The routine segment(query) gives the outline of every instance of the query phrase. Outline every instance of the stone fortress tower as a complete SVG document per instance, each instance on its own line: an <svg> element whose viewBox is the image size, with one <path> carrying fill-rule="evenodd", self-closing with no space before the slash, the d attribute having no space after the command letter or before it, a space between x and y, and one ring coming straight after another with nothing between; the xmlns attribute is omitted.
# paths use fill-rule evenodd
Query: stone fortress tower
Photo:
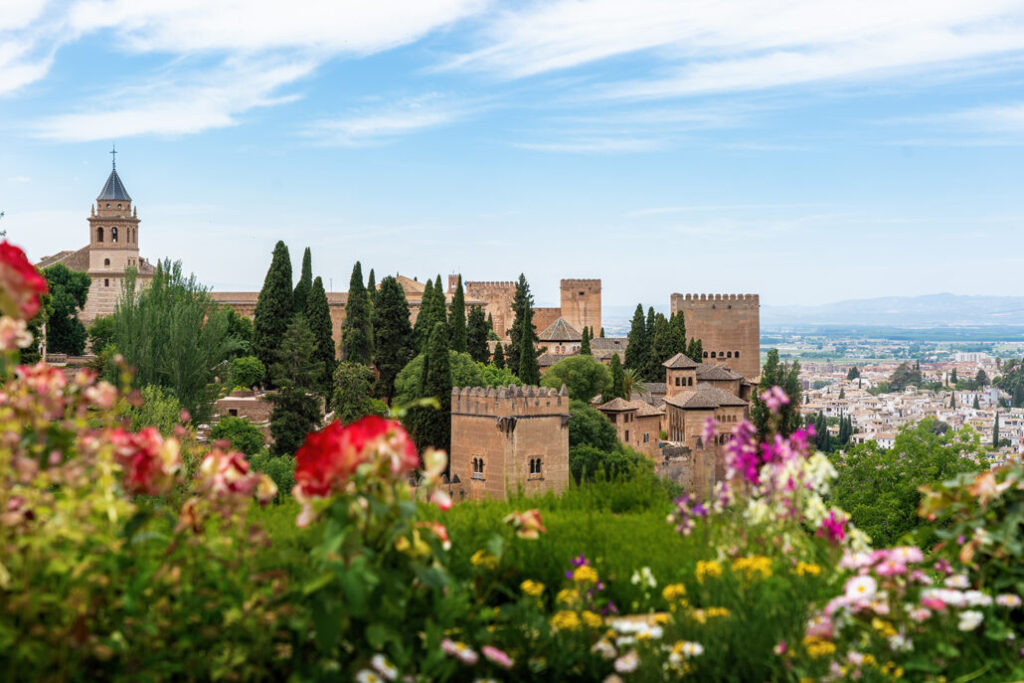
<svg viewBox="0 0 1024 683"><path fill-rule="evenodd" d="M549 491L560 492L567 487L569 478L568 438L569 398L564 386L560 392L548 388L511 386L498 388L455 388L452 393L451 424L450 488L454 500L490 498L504 499L511 493L537 494Z"/></svg>
<svg viewBox="0 0 1024 683"><path fill-rule="evenodd" d="M601 279L561 279L560 288L561 317L576 329L582 331L585 326L591 328L595 337L599 335L602 326L601 307Z"/></svg>
<svg viewBox="0 0 1024 683"><path fill-rule="evenodd" d="M592 328L594 337L599 336L602 324L601 309L601 279L561 279L560 284L560 308L534 307L534 326L539 333L560 318L564 319L571 327L580 332L585 327ZM466 298L485 302L484 313L492 316L495 333L503 339L507 339L514 320L513 304L517 282L507 281L489 281L483 282L463 281ZM457 275L450 275L448 279L448 292L453 292L457 284Z"/></svg>
<svg viewBox="0 0 1024 683"><path fill-rule="evenodd" d="M79 314L80 319L87 327L96 317L113 313L122 291L122 286L127 268L136 269L140 283L151 279L154 267L139 255L139 219L131 198L116 169L116 151L112 149L112 169L93 206L89 218L89 241L86 247L75 251L63 251L43 259L36 266L41 269L61 262L72 270L87 272L92 280L85 307Z"/></svg>
<svg viewBox="0 0 1024 683"><path fill-rule="evenodd" d="M759 296L755 294L688 294L672 293L671 298L671 313L683 312L688 336L701 339L704 352L703 362L709 364L725 364L749 380L754 381L760 376L760 337Z"/></svg>

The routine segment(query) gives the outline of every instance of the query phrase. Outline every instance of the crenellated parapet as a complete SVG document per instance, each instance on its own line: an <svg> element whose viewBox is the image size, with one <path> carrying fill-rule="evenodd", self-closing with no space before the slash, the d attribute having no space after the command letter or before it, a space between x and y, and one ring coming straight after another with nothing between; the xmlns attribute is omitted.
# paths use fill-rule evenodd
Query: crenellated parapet
<svg viewBox="0 0 1024 683"><path fill-rule="evenodd" d="M499 418L514 417L569 415L569 397L564 385L561 391L545 387L508 385L508 387L475 387L453 388L451 399L451 411L453 415L484 416Z"/></svg>
<svg viewBox="0 0 1024 683"><path fill-rule="evenodd" d="M671 296L672 309L674 313L677 309L678 305L684 303L690 307L701 306L712 306L724 304L739 307L755 308L759 306L759 294L727 294L691 293L683 294L674 292Z"/></svg>

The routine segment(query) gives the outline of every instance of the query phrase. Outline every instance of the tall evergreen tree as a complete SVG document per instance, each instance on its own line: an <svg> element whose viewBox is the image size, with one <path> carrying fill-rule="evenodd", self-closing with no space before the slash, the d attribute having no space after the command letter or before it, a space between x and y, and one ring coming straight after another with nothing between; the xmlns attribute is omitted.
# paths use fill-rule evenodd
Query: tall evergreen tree
<svg viewBox="0 0 1024 683"><path fill-rule="evenodd" d="M955 409L957 408L955 391L951 393L951 398L950 407L951 409Z"/></svg>
<svg viewBox="0 0 1024 683"><path fill-rule="evenodd" d="M437 317L437 321L442 323L448 328L448 319L447 302L440 275L439 273L434 281L433 295L435 299L434 310Z"/></svg>
<svg viewBox="0 0 1024 683"><path fill-rule="evenodd" d="M687 347L686 355L692 360L698 363L703 363L703 352L702 341L692 337Z"/></svg>
<svg viewBox="0 0 1024 683"><path fill-rule="evenodd" d="M274 405L271 417L271 433L274 439L274 453L281 455L294 454L309 432L318 428L321 416L319 400L316 394L322 373L322 367L315 358L316 340L303 315L296 314L292 319L279 345L276 359L270 370L277 390L269 397Z"/></svg>
<svg viewBox="0 0 1024 683"><path fill-rule="evenodd" d="M526 363L527 367L526 372L531 377L535 374L530 366L536 367L536 356L535 349L538 338L536 330L533 324L533 308L534 300L524 274L520 274L513 300L514 321L509 332L511 343L506 355L506 361L509 369L525 383L529 384L522 374L521 364L522 360L522 349L528 350Z"/></svg>
<svg viewBox="0 0 1024 683"><path fill-rule="evenodd" d="M529 334L521 334L519 354L519 373L517 375L524 385L533 386L539 385L540 381L540 377L539 366L535 349L534 342L530 338Z"/></svg>
<svg viewBox="0 0 1024 683"><path fill-rule="evenodd" d="M617 353L613 353L610 362L610 368L612 383L611 388L607 396L603 396L602 399L607 401L617 397L625 399L629 398L625 385L625 380L623 368L621 362Z"/></svg>
<svg viewBox="0 0 1024 683"><path fill-rule="evenodd" d="M444 323L437 322L429 337L421 378L419 394L420 398L436 398L440 405L440 410L426 407L415 407L409 410L406 419L414 440L420 450L429 446L439 449L449 450L450 446L451 399L452 383L448 344L449 331Z"/></svg>
<svg viewBox="0 0 1024 683"><path fill-rule="evenodd" d="M395 392L394 382L399 372L415 355L412 330L409 320L409 310L403 289L395 277L387 276L380 283L377 304L374 308L373 328L376 338L374 362L379 374L376 389L377 396L389 402L393 399Z"/></svg>
<svg viewBox="0 0 1024 683"><path fill-rule="evenodd" d="M999 444L1000 437L999 428L999 412L996 410L993 429L992 442L992 448L998 448Z"/></svg>
<svg viewBox="0 0 1024 683"><path fill-rule="evenodd" d="M582 333L582 337L581 341L580 352L581 355L592 355L590 343L590 333L588 327L584 326Z"/></svg>
<svg viewBox="0 0 1024 683"><path fill-rule="evenodd" d="M306 247L304 251L301 268L301 272L299 280L295 287L293 294L293 304L295 313L305 314L307 307L307 299L311 290L313 279L311 265L311 252L309 247Z"/></svg>
<svg viewBox="0 0 1024 683"><path fill-rule="evenodd" d="M371 308L376 305L378 296L378 291L374 269L371 267L367 282L367 290L371 305Z"/></svg>
<svg viewBox="0 0 1024 683"><path fill-rule="evenodd" d="M773 421L777 423L778 430L784 436L788 436L800 426L801 387L799 377L799 363L795 361L790 365L780 363L778 349L771 349L768 353L762 371L761 380L753 394L750 412L751 420L762 438L766 436ZM782 388L790 399L789 403L781 407L778 416L773 418L768 408L762 401L760 396L775 386Z"/></svg>
<svg viewBox="0 0 1024 683"><path fill-rule="evenodd" d="M333 337L333 328L328 301L321 277L317 276L313 281L306 300L305 315L310 329L314 337L314 360L321 365L321 371L319 386L326 400L330 399L333 375L336 363L335 348Z"/></svg>
<svg viewBox="0 0 1024 683"><path fill-rule="evenodd" d="M625 363L625 367L633 370L642 375L646 374L650 346L642 304L637 304L631 323L630 331L627 336L627 343Z"/></svg>
<svg viewBox="0 0 1024 683"><path fill-rule="evenodd" d="M372 360L373 348L372 324L369 298L364 285L360 262L357 261L352 272L346 306L346 317L343 324L342 337L342 357L345 362L361 363L368 366Z"/></svg>
<svg viewBox="0 0 1024 683"><path fill-rule="evenodd" d="M429 278L427 278L423 294L422 295L414 327L414 342L417 352L422 352L425 348L430 332L432 331L435 318L432 311L434 302L433 291L433 281Z"/></svg>
<svg viewBox="0 0 1024 683"><path fill-rule="evenodd" d="M288 249L283 241L279 241L275 246L271 263L255 307L254 316L254 334L253 347L254 355L268 367L277 362L277 351L289 325L294 311L292 281L292 270Z"/></svg>
<svg viewBox="0 0 1024 683"><path fill-rule="evenodd" d="M665 370L662 364L674 355L675 341L675 334L664 314L658 313L655 318L651 344L651 349L647 374L648 381L664 381Z"/></svg>
<svg viewBox="0 0 1024 683"><path fill-rule="evenodd" d="M459 352L463 352L467 351L467 327L464 292L461 275L458 278L457 287L453 295L449 319L450 339L451 349Z"/></svg>
<svg viewBox="0 0 1024 683"><path fill-rule="evenodd" d="M487 363L490 359L490 354L488 346L488 326L481 306L475 305L470 308L467 323L467 351L474 360L478 362Z"/></svg>
<svg viewBox="0 0 1024 683"><path fill-rule="evenodd" d="M495 344L495 348L493 358L493 364L499 369L506 369L506 363L503 343L499 341Z"/></svg>
<svg viewBox="0 0 1024 683"><path fill-rule="evenodd" d="M976 410L980 409L980 407L979 396L976 394L973 401L972 408Z"/></svg>
<svg viewBox="0 0 1024 683"><path fill-rule="evenodd" d="M684 314L681 310L671 315L669 322L672 351L673 356L677 353L686 353L688 348L687 343L686 330Z"/></svg>

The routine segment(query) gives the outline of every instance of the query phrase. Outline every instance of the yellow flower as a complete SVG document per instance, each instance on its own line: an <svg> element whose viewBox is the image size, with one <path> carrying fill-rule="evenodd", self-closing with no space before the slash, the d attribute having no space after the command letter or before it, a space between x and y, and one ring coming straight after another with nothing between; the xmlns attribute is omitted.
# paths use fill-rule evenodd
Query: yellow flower
<svg viewBox="0 0 1024 683"><path fill-rule="evenodd" d="M671 617L666 613L662 612L654 614L652 618L653 622L657 625L664 625L668 623Z"/></svg>
<svg viewBox="0 0 1024 683"><path fill-rule="evenodd" d="M814 563L798 562L795 572L799 576L818 576L821 572L821 567Z"/></svg>
<svg viewBox="0 0 1024 683"><path fill-rule="evenodd" d="M691 617L700 624L702 625L706 623L707 617L705 610L701 609L696 609L691 612Z"/></svg>
<svg viewBox="0 0 1024 683"><path fill-rule="evenodd" d="M579 599L579 593L574 589L565 588L565 589L560 590L556 597L556 601L558 604L571 605Z"/></svg>
<svg viewBox="0 0 1024 683"><path fill-rule="evenodd" d="M698 561L696 569L696 577L699 583L703 584L706 578L717 578L722 576L722 568L718 561Z"/></svg>
<svg viewBox="0 0 1024 683"><path fill-rule="evenodd" d="M707 618L722 618L730 616L730 611L726 608L722 607L708 607L705 611Z"/></svg>
<svg viewBox="0 0 1024 683"><path fill-rule="evenodd" d="M671 603L682 598L686 595L686 588L684 584L678 583L665 586L662 593L665 600Z"/></svg>
<svg viewBox="0 0 1024 683"><path fill-rule="evenodd" d="M592 611L586 610L581 615L583 623L588 627L593 628L601 628L604 624L602 617Z"/></svg>
<svg viewBox="0 0 1024 683"><path fill-rule="evenodd" d="M532 597L539 597L544 592L545 588L544 584L542 583L531 580L526 580L521 583L521 590L526 594Z"/></svg>
<svg viewBox="0 0 1024 683"><path fill-rule="evenodd" d="M808 636L803 639L803 644L809 656L814 659L833 654L837 648L832 642L816 636Z"/></svg>
<svg viewBox="0 0 1024 683"><path fill-rule="evenodd" d="M871 626L882 635L887 638L894 635L897 635L898 631L894 628L892 624L876 617L871 620Z"/></svg>
<svg viewBox="0 0 1024 683"><path fill-rule="evenodd" d="M599 579L597 571L588 565L583 565L574 570L573 578L576 582L585 583L597 583Z"/></svg>
<svg viewBox="0 0 1024 683"><path fill-rule="evenodd" d="M552 628L559 630L576 630L580 625L580 620L576 612L567 610L557 612L553 615L550 621Z"/></svg>
<svg viewBox="0 0 1024 683"><path fill-rule="evenodd" d="M499 558L483 550L478 550L472 555L471 560L473 566L489 570L493 570L497 568Z"/></svg>
<svg viewBox="0 0 1024 683"><path fill-rule="evenodd" d="M736 558L733 562L733 570L744 573L748 580L756 578L769 578L772 574L771 563L771 559L767 557L758 555Z"/></svg>

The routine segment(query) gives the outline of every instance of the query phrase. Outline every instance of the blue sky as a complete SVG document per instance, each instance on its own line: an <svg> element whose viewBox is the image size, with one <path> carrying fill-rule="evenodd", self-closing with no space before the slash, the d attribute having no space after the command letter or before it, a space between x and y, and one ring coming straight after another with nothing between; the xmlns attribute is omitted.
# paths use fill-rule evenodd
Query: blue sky
<svg viewBox="0 0 1024 683"><path fill-rule="evenodd" d="M544 3L461 0L341 2L229 0L0 0L0 208L9 238L37 257L86 244L89 207L109 172L111 143L117 142L119 172L139 208L143 256L176 258L216 290L259 289L276 239L287 241L296 263L305 245L313 248L314 270L343 291L356 258L369 270L423 277L459 271L468 279L505 280L525 271L540 304L556 303L561 277L600 277L606 305L667 304L670 292L759 292L765 304L816 304L851 298L943 292L1018 295L1024 247L1024 2L824 1L552 0Z"/></svg>

